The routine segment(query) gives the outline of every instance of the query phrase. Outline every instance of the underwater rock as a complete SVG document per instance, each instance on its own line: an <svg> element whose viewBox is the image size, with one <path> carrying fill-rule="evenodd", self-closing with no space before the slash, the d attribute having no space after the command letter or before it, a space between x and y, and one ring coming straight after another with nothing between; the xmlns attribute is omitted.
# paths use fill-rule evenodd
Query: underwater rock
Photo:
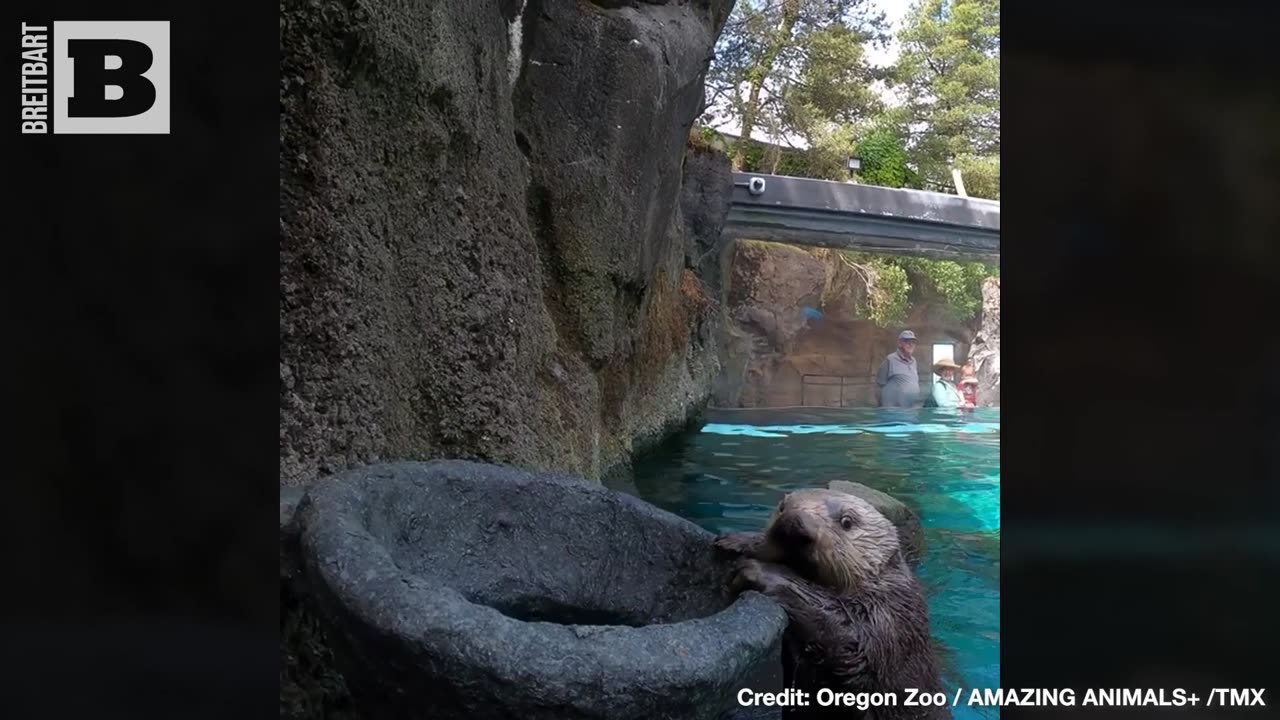
<svg viewBox="0 0 1280 720"><path fill-rule="evenodd" d="M882 514L894 524L898 531L900 545L903 551L904 558L911 567L917 566L923 555L925 543L921 523L916 514L902 502L885 493L855 482L847 481L831 481L828 485L829 489L854 495L870 503Z"/></svg>
<svg viewBox="0 0 1280 720"><path fill-rule="evenodd" d="M778 643L788 620L777 604L754 592L735 598L726 586L733 567L711 549L712 534L638 499L575 478L462 461L376 465L353 470L313 485L298 508L297 521L307 582L361 716L382 718L610 718L715 718L734 704L736 690L764 664L777 661Z"/></svg>

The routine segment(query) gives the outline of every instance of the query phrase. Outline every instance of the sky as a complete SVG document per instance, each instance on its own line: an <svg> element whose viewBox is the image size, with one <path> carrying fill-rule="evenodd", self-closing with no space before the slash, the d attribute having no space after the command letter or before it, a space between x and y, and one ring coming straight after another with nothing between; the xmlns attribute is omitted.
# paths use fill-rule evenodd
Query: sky
<svg viewBox="0 0 1280 720"><path fill-rule="evenodd" d="M905 16L912 0L874 0L873 5L883 11L890 23L891 32L895 34L900 28L900 22ZM888 64L897 58L897 42L893 39L887 49L868 48L868 58L873 64L880 65Z"/></svg>
<svg viewBox="0 0 1280 720"><path fill-rule="evenodd" d="M873 0L873 5L883 11L890 25L890 34L895 36L913 0ZM867 56L871 64L881 66L889 64L896 59L898 50L896 38L883 48L867 47ZM727 134L738 135L741 129L736 120L732 119L717 125L717 129ZM757 128L752 131L753 139L765 142L771 141L761 129ZM892 105L896 100L891 92L879 87L882 97ZM798 138L790 138L790 144L796 147L805 147L804 141Z"/></svg>

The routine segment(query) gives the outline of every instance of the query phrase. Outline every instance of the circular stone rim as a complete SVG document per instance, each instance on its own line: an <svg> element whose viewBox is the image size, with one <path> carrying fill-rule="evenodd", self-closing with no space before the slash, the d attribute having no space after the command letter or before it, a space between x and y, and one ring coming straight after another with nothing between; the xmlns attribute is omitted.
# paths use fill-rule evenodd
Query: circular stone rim
<svg viewBox="0 0 1280 720"><path fill-rule="evenodd" d="M693 523L628 495L566 475L530 472L506 466L460 461L432 461L370 465L344 472L321 481L308 490L298 508L300 537L308 573L317 576L330 598L348 613L412 652L447 656L487 678L513 668L519 671L513 682L548 681L567 687L592 682L625 664L625 670L638 676L648 673L680 678L680 686L709 682L730 672L745 673L780 640L789 620L779 605L755 592L745 592L715 614L672 623L657 623L640 627L605 625L571 625L514 619L487 605L471 602L455 589L401 570L382 541L354 520L350 508L361 507L366 483L428 472L470 480L503 476L502 481L524 485L550 483L572 492L613 496L631 511L681 526L686 533L704 538L709 548L714 536ZM551 673L544 671L541 660L549 655L571 654L581 660ZM619 653L617 649L624 646L643 652ZM501 667L490 659L502 656ZM700 642L710 636L720 642Z"/></svg>

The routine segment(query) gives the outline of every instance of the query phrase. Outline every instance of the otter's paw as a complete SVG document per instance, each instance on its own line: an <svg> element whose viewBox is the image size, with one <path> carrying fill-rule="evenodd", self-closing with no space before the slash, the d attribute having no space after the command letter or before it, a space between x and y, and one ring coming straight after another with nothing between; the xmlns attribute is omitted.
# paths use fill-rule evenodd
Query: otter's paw
<svg viewBox="0 0 1280 720"><path fill-rule="evenodd" d="M744 559L738 562L735 574L731 582L731 588L736 592L742 592L746 590L754 590L762 593L769 594L776 592L786 584L783 575L776 570L776 566L772 566L754 559Z"/></svg>
<svg viewBox="0 0 1280 720"><path fill-rule="evenodd" d="M722 535L713 540L713 547L720 551L732 554L741 555L750 553L757 545L760 537L759 533L742 532Z"/></svg>
<svg viewBox="0 0 1280 720"><path fill-rule="evenodd" d="M763 591L763 579L764 572L760 562L752 559L742 559L737 565L730 581L730 587L736 594L748 590Z"/></svg>

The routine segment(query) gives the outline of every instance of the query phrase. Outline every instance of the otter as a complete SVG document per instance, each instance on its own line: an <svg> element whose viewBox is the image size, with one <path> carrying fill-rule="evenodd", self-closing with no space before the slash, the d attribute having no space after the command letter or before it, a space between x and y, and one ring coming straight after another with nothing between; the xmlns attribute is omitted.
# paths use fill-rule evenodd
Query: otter
<svg viewBox="0 0 1280 720"><path fill-rule="evenodd" d="M928 610L921 585L903 558L895 526L869 503L857 497L832 490L816 489L787 493L773 512L764 532L721 535L713 543L718 550L742 556L732 584L736 591L757 590L776 600L788 614L790 622L784 637L783 677L787 687L805 691L809 706L788 708L784 716L790 720L814 717L873 717L877 720L939 720L951 718L950 705L906 706L906 688L932 694L943 690L930 636ZM853 707L821 707L815 697L820 688L838 693L891 692L897 695L898 705L872 708L864 713Z"/></svg>

